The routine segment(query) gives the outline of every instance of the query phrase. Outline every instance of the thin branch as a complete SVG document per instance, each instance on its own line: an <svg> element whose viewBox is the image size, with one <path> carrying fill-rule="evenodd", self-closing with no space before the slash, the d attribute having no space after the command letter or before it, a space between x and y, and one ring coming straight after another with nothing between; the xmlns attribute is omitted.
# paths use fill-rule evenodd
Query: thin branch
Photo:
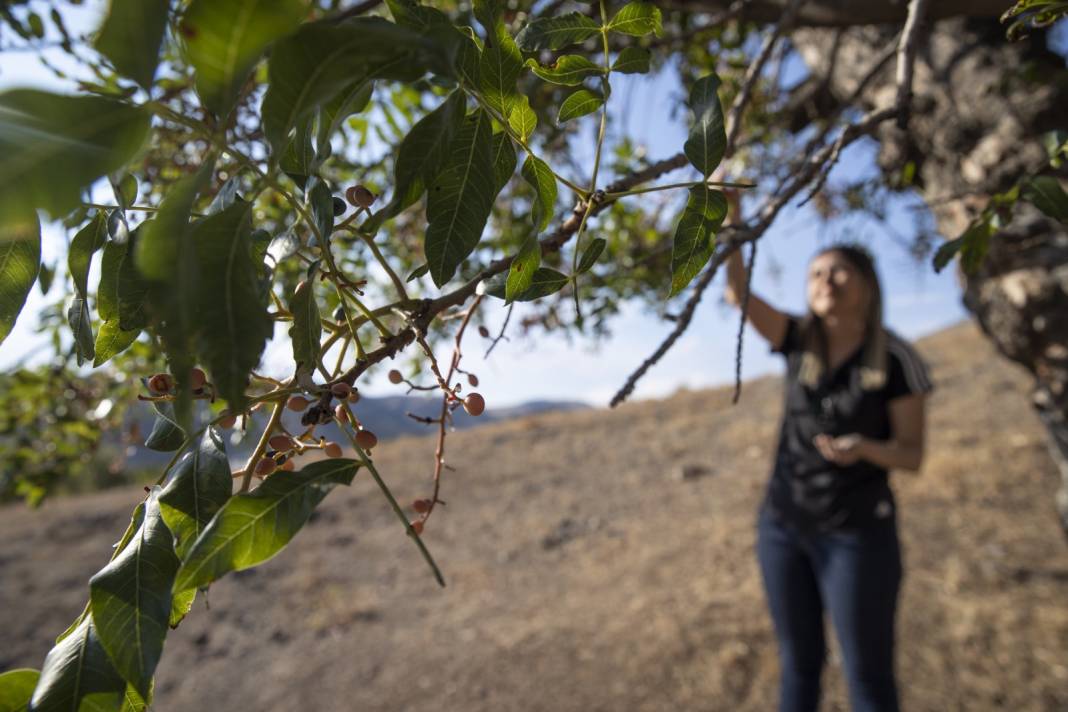
<svg viewBox="0 0 1068 712"><path fill-rule="evenodd" d="M906 128L911 105L913 72L918 45L919 30L926 14L928 4L927 0L910 0L908 14L902 32L901 40L897 49L897 63L896 72L897 92L896 105L899 111L897 122L898 128L902 129Z"/></svg>
<svg viewBox="0 0 1068 712"><path fill-rule="evenodd" d="M728 157L732 154L741 124L741 117L750 100L753 88L758 80L766 63L770 57L778 40L791 25L801 4L801 0L790 0L789 4L784 11L781 18L772 31L765 39L760 51L754 61L748 67L741 89L735 98L726 118L726 134L727 140L724 156Z"/></svg>
<svg viewBox="0 0 1068 712"><path fill-rule="evenodd" d="M740 307L740 318L736 343L735 366L735 388L732 398L732 404L736 404L740 397L742 385L741 374L741 369L744 327L747 319L751 283L755 265L758 241L754 239L751 243L751 250L749 264L747 269L744 289Z"/></svg>
<svg viewBox="0 0 1068 712"><path fill-rule="evenodd" d="M508 307L505 319L501 327L497 336L495 337L482 358L487 359L492 351L501 340L506 338L505 336L505 332L514 308L515 304L513 301Z"/></svg>

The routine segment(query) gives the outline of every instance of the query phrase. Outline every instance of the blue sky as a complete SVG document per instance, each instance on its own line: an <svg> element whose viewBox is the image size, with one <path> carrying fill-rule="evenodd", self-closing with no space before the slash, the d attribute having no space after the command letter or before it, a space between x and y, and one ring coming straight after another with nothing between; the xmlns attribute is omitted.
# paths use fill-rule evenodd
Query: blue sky
<svg viewBox="0 0 1068 712"><path fill-rule="evenodd" d="M509 405L533 399L568 399L604 406L628 375L655 349L673 325L631 303L613 323L613 337L598 343L540 334L531 340L515 336L499 345L488 361L482 359L483 344L474 336L465 352L464 367L478 374L488 405ZM936 275L928 263L917 264L901 246L861 219L848 222L851 235L871 236L867 244L875 255L884 294L886 324L910 340L966 319L953 267ZM723 275L718 275L702 301L690 329L656 367L639 383L634 398L664 397L681 388L699 388L733 382L738 312L722 302ZM826 229L810 206L789 206L761 241L752 289L782 310L803 312L805 267L818 248L841 236L841 229ZM624 117L625 126L654 160L678 153L685 139L685 111L672 121L670 108L683 90L667 73L654 78L635 78L632 87L616 86L609 107L610 115ZM39 361L49 347L34 331L36 315L47 301L35 288L11 335L0 347L0 367L6 368L20 360ZM57 88L56 79L31 55L0 54L0 89L30 85ZM743 379L780 371L783 365L754 331L747 327L742 362ZM830 181L873 172L875 148L870 141L846 150ZM54 225L46 227L43 249L45 263L61 265L50 299L60 294L67 237ZM906 240L914 234L913 213L920 199L904 197L891 202L890 223ZM290 346L281 338L272 342L265 357L264 370L284 373ZM104 4L97 0L78 8L70 27L92 27ZM371 395L402 394L379 374L362 388ZM491 329L505 318L505 310L498 300L489 300L483 308ZM590 116L583 134L592 147L595 119ZM690 180L690 174L681 171L671 175L672 180Z"/></svg>

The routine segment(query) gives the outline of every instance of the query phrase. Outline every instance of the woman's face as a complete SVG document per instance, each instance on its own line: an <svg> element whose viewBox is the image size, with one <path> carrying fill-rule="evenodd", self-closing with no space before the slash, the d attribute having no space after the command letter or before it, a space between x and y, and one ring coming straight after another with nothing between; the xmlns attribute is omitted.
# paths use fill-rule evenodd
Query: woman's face
<svg viewBox="0 0 1068 712"><path fill-rule="evenodd" d="M869 297L868 288L863 277L851 263L837 251L831 251L814 257L809 266L807 284L807 295L810 309L816 315L822 318L829 316L853 319L863 319L866 313Z"/></svg>

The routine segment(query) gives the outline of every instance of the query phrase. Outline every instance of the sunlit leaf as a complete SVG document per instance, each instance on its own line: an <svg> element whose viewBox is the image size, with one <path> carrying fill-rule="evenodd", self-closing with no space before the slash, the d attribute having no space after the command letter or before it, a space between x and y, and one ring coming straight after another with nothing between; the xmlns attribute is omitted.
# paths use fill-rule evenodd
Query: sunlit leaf
<svg viewBox="0 0 1068 712"><path fill-rule="evenodd" d="M336 484L350 484L359 466L357 461L345 459L331 459L313 463L296 472L280 472L270 477L251 494L237 494L230 498L217 513L193 546L179 570L175 584L176 591L207 585L229 572L249 568L273 557L287 544L306 522L316 506Z"/></svg>
<svg viewBox="0 0 1068 712"><path fill-rule="evenodd" d="M670 296L674 296L683 290L705 265L714 251L716 234L727 214L727 201L722 191L712 190L702 184L690 188L688 201L676 229L672 251L672 279Z"/></svg>
<svg viewBox="0 0 1068 712"><path fill-rule="evenodd" d="M92 328L92 321L89 311L87 299L81 297L75 297L71 302L67 312L67 318L74 340L74 344L77 362L79 366L88 361L93 361L95 357L95 343Z"/></svg>
<svg viewBox="0 0 1068 712"><path fill-rule="evenodd" d="M522 176L535 189L535 199L531 212L536 231L540 233L547 227L553 216L557 194L556 179L550 167L545 162L533 155L528 155L521 170Z"/></svg>
<svg viewBox="0 0 1068 712"><path fill-rule="evenodd" d="M600 92L587 89L579 89L568 96L560 106L557 122L562 123L594 112L604 104L604 96Z"/></svg>
<svg viewBox="0 0 1068 712"><path fill-rule="evenodd" d="M509 118L509 126L515 134L517 134L522 141L527 141L534 131L537 125L537 115L530 106L528 98L524 95L520 95L519 100L515 105Z"/></svg>
<svg viewBox="0 0 1068 712"><path fill-rule="evenodd" d="M581 55L565 55L557 58L550 66L543 66L534 59L527 60L526 65L531 68L534 74L546 81L559 85L572 86L577 86L587 77L598 75L602 73L602 68Z"/></svg>
<svg viewBox="0 0 1068 712"><path fill-rule="evenodd" d="M123 677L133 685L142 697L149 696L150 682L161 655L171 610L171 590L179 562L174 552L171 533L162 519L158 500L159 488L155 488L147 499L144 521L126 548L103 569L90 579L90 596L93 620L101 643L115 667Z"/></svg>
<svg viewBox="0 0 1068 712"><path fill-rule="evenodd" d="M634 36L640 36L650 33L660 36L662 31L661 11L651 2L635 1L623 6L609 22L608 30Z"/></svg>
<svg viewBox="0 0 1068 712"><path fill-rule="evenodd" d="M580 274L587 272L593 267L605 248L607 243L605 239L601 238L595 238L586 248L581 255L577 271Z"/></svg>
<svg viewBox="0 0 1068 712"><path fill-rule="evenodd" d="M231 495L232 481L224 444L218 432L212 428L208 428L197 445L184 455L175 466L159 497L160 510L164 520L174 537L174 548L179 558L184 560L197 539L207 526L211 519Z"/></svg>
<svg viewBox="0 0 1068 712"><path fill-rule="evenodd" d="M1068 197L1056 177L1050 176L1036 176L1029 179L1024 183L1021 196L1030 202L1049 217L1062 222L1068 221Z"/></svg>
<svg viewBox="0 0 1068 712"><path fill-rule="evenodd" d="M535 51L547 49L558 50L569 45L582 42L600 33L600 24L595 20L576 11L559 17L539 18L524 27L515 39L523 51Z"/></svg>
<svg viewBox="0 0 1068 712"><path fill-rule="evenodd" d="M105 214L101 211L96 213L92 220L75 235L68 250L68 266L74 285L76 294L84 298L88 296L87 282L92 256L103 247L107 239L106 220Z"/></svg>
<svg viewBox="0 0 1068 712"><path fill-rule="evenodd" d="M67 215L80 201L81 191L99 178L122 167L143 145L149 126L148 114L142 109L113 99L94 96L65 96L34 90L22 89L0 94L0 208L0 225L24 223L27 208L45 209L54 219Z"/></svg>
<svg viewBox="0 0 1068 712"><path fill-rule="evenodd" d="M524 242L518 253L513 259L508 272L504 295L506 302L511 302L528 290L541 263L541 247L536 235L530 235Z"/></svg>
<svg viewBox="0 0 1068 712"><path fill-rule="evenodd" d="M93 366L98 367L125 350L135 341L141 332L141 329L122 330L117 320L112 320L101 325L97 334L94 349L95 354Z"/></svg>
<svg viewBox="0 0 1068 712"><path fill-rule="evenodd" d="M272 42L289 33L298 25L307 11L307 3L302 0L193 0L179 22L189 60L195 70L196 88L205 106L218 115L228 114L240 90L253 66Z"/></svg>
<svg viewBox="0 0 1068 712"><path fill-rule="evenodd" d="M502 131L493 136L493 155L495 195L501 191L514 173L517 163L517 156L511 139L506 132Z"/></svg>
<svg viewBox="0 0 1068 712"><path fill-rule="evenodd" d="M12 220L0 226L0 344L4 341L12 329L38 274L41 255L41 245L40 224L35 211L23 211L23 219L16 221Z"/></svg>
<svg viewBox="0 0 1068 712"><path fill-rule="evenodd" d="M24 712L29 702L39 678L40 674L37 670L27 669L16 669L0 673L0 712Z"/></svg>
<svg viewBox="0 0 1068 712"><path fill-rule="evenodd" d="M154 79L167 22L169 0L111 0L107 16L94 43L95 48L109 60L120 73L130 77L147 90L151 87Z"/></svg>

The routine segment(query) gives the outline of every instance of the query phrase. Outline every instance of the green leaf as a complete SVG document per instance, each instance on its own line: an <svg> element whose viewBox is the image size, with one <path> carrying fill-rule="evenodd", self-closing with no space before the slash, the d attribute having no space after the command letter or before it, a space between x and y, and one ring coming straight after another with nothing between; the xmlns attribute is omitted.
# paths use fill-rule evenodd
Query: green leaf
<svg viewBox="0 0 1068 712"><path fill-rule="evenodd" d="M1057 178L1050 176L1035 176L1026 181L1023 186L1022 197L1030 202L1049 217L1062 222L1068 221L1068 196L1062 188Z"/></svg>
<svg viewBox="0 0 1068 712"><path fill-rule="evenodd" d="M532 301L554 293L563 288L568 282L567 276L553 269L542 267L536 270L531 281L530 287L516 297L514 301Z"/></svg>
<svg viewBox="0 0 1068 712"><path fill-rule="evenodd" d="M587 16L577 12L573 12L562 16L536 19L525 27L515 39L522 50L529 52L547 49L558 50L569 45L582 42L600 33L600 23Z"/></svg>
<svg viewBox="0 0 1068 712"><path fill-rule="evenodd" d="M149 293L149 284L143 279L133 263L133 248L140 235L140 227L130 237L129 243L121 244L113 240L105 243L102 254L100 280L97 292L97 308L100 318L107 322L114 322L117 328L128 331L136 331L147 325L148 320L145 303Z"/></svg>
<svg viewBox="0 0 1068 712"><path fill-rule="evenodd" d="M149 704L145 701L134 687L128 684L125 690L121 708L118 712L146 712Z"/></svg>
<svg viewBox="0 0 1068 712"><path fill-rule="evenodd" d="M226 502L194 544L178 572L174 590L179 591L207 585L229 572L253 567L271 558L283 549L305 523L314 509L336 484L350 484L359 466L357 461L346 459L330 459L313 463L297 472L280 472L268 477L252 494L237 494Z"/></svg>
<svg viewBox="0 0 1068 712"><path fill-rule="evenodd" d="M161 452L170 452L179 449L185 441L186 434L176 418L173 403L166 401L152 402L157 414L152 430L145 442L145 446L153 450Z"/></svg>
<svg viewBox="0 0 1068 712"><path fill-rule="evenodd" d="M0 288L0 344L4 341L12 329L38 274L41 254L41 244L40 225L35 211L23 211L23 218L19 221L10 221L5 225L0 226ZM4 192L9 189L5 183Z"/></svg>
<svg viewBox="0 0 1068 712"><path fill-rule="evenodd" d="M973 273L980 267L987 253L990 239L995 232L989 215L983 215L974 223L959 237L943 244L936 253L933 259L935 271L940 272L956 254L960 253L961 259L961 266L966 273Z"/></svg>
<svg viewBox="0 0 1068 712"><path fill-rule="evenodd" d="M30 707L35 712L67 712L71 710L108 709L99 705L105 700L113 700L114 704L110 709L117 709L127 684L111 662L101 643L91 616L84 619L74 631L54 646L45 658L38 683L31 700Z"/></svg>
<svg viewBox="0 0 1068 712"><path fill-rule="evenodd" d="M153 489L146 502L144 521L126 548L104 568L90 579L90 597L93 620L102 645L119 673L145 698L149 695L150 683L161 656L171 610L171 589L180 563L174 552L171 533L160 515L159 487Z"/></svg>
<svg viewBox="0 0 1068 712"><path fill-rule="evenodd" d="M394 188L390 202L365 223L364 229L375 231L384 220L394 216L417 201L428 185L433 182L449 155L449 149L463 123L466 99L462 91L456 90L439 107L425 116L413 126L400 145L394 167Z"/></svg>
<svg viewBox="0 0 1068 712"><path fill-rule="evenodd" d="M138 183L136 177L129 173L124 173L118 181L112 180L111 182L116 199L118 203L124 210L135 204L138 194Z"/></svg>
<svg viewBox="0 0 1068 712"><path fill-rule="evenodd" d="M596 262L605 248L607 243L605 239L601 238L595 238L586 248L581 256L577 272L578 274L582 274L590 270Z"/></svg>
<svg viewBox="0 0 1068 712"><path fill-rule="evenodd" d="M502 11L501 0L474 0L473 7L475 16L486 30L488 35L492 36L497 30L500 20L500 16Z"/></svg>
<svg viewBox="0 0 1068 712"><path fill-rule="evenodd" d="M196 88L205 106L221 117L228 114L248 74L270 44L290 32L300 23L307 11L307 3L301 0L193 0L182 18L180 25L185 41L186 52L196 74Z"/></svg>
<svg viewBox="0 0 1068 712"><path fill-rule="evenodd" d="M602 74L602 68L585 57L580 55L565 55L557 58L550 66L544 66L540 64L533 58L527 60L526 66L530 67L534 74L546 81L558 85L577 86L587 77Z"/></svg>
<svg viewBox="0 0 1068 712"><path fill-rule="evenodd" d="M535 156L528 154L521 170L522 177L534 188L535 198L532 208L532 216L535 228L538 233L542 232L548 225L554 214L557 191L556 179L550 167L543 161Z"/></svg>
<svg viewBox="0 0 1068 712"><path fill-rule="evenodd" d="M355 83L378 77L406 81L418 79L433 65L441 49L431 38L377 17L363 17L339 23L321 22L303 24L295 32L277 43L271 53L268 72L269 83L262 106L263 129L274 154L280 154L293 127L320 106L329 102Z"/></svg>
<svg viewBox="0 0 1068 712"><path fill-rule="evenodd" d="M507 121L519 100L519 94L516 88L516 83L523 69L523 59L518 47L508 34L502 31L494 40L493 46L488 42L482 53L479 68L479 84L485 102Z"/></svg>
<svg viewBox="0 0 1068 712"><path fill-rule="evenodd" d="M168 624L170 628L175 629L181 623L191 610L196 598L197 592L197 588L192 588L181 592L175 593L172 597L172 604Z"/></svg>
<svg viewBox="0 0 1068 712"><path fill-rule="evenodd" d="M334 228L333 194L328 185L321 178L313 177L307 193L307 201L317 230L323 241L328 242Z"/></svg>
<svg viewBox="0 0 1068 712"><path fill-rule="evenodd" d="M279 166L297 186L301 191L305 190L308 179L315 170L317 159L316 151L313 147L312 134L314 115L309 115L297 122L292 138L288 141L279 161Z"/></svg>
<svg viewBox="0 0 1068 712"><path fill-rule="evenodd" d="M94 43L95 48L109 60L120 73L133 79L147 90L152 86L158 64L160 51L167 23L169 0L112 0L107 16Z"/></svg>
<svg viewBox="0 0 1068 712"><path fill-rule="evenodd" d="M293 324L288 333L291 339L294 360L305 370L309 372L314 371L319 357L321 346L320 340L322 329L321 318L310 279L299 284L288 306L293 317Z"/></svg>
<svg viewBox="0 0 1068 712"><path fill-rule="evenodd" d="M509 125L513 132L518 135L523 142L527 141L537 126L537 114L530 108L529 99L524 95L520 95L519 100L514 107L509 119Z"/></svg>
<svg viewBox="0 0 1068 712"><path fill-rule="evenodd" d="M175 538L174 547L180 560L186 559L195 542L203 532L212 518L231 496L232 482L230 468L222 439L216 429L208 428L197 446L185 454L175 467L159 497L159 501L162 517Z"/></svg>
<svg viewBox="0 0 1068 712"><path fill-rule="evenodd" d="M10 91L0 95L0 199L0 226L10 222L23 223L28 208L45 209L53 219L63 217L79 204L82 190L99 178L124 166L143 145L149 126L149 116L145 110L113 99L94 96L65 96L29 89Z"/></svg>
<svg viewBox="0 0 1068 712"><path fill-rule="evenodd" d="M1068 156L1068 131L1060 130L1046 132L1042 137L1043 144L1047 151L1050 161L1050 165L1055 168L1059 168Z"/></svg>
<svg viewBox="0 0 1068 712"><path fill-rule="evenodd" d="M494 184L495 186L494 195L498 194L508 182L515 171L517 163L517 156L511 139L506 132L502 131L493 136L492 140L493 144Z"/></svg>
<svg viewBox="0 0 1068 712"><path fill-rule="evenodd" d="M140 333L141 329L122 330L116 319L102 324L97 335L94 348L95 356L93 363L94 368L102 365L115 356L124 351L136 340Z"/></svg>
<svg viewBox="0 0 1068 712"><path fill-rule="evenodd" d="M317 151L322 154L330 139L348 117L364 111L369 105L373 94L374 82L367 80L360 80L355 82L348 88L342 91L321 107L317 139Z"/></svg>
<svg viewBox="0 0 1068 712"><path fill-rule="evenodd" d="M541 264L541 247L536 235L531 235L524 242L518 253L513 259L509 269L504 295L506 302L511 302L530 289L535 274Z"/></svg>
<svg viewBox="0 0 1068 712"><path fill-rule="evenodd" d="M625 74L641 74L648 73L650 69L651 52L647 49L638 47L626 47L617 56L611 68L611 71Z"/></svg>
<svg viewBox="0 0 1068 712"><path fill-rule="evenodd" d="M604 96L598 91L582 88L569 95L561 105L557 120L558 124L592 113L604 104Z"/></svg>
<svg viewBox="0 0 1068 712"><path fill-rule="evenodd" d="M75 297L68 308L67 319L73 335L75 351L78 365L82 366L84 362L94 360L95 356L94 339L91 320L87 300L82 297Z"/></svg>
<svg viewBox="0 0 1068 712"><path fill-rule="evenodd" d="M641 36L652 32L658 37L662 35L662 26L661 11L651 2L634 1L629 3L620 9L610 21L607 28L611 31L634 36Z"/></svg>
<svg viewBox="0 0 1068 712"><path fill-rule="evenodd" d="M145 278L165 283L183 292L191 292L195 290L194 278L195 262L189 237L190 227L190 216L195 199L210 181L214 167L214 154L194 173L181 178L167 193L155 218L145 223L136 242L134 254L136 267Z"/></svg>
<svg viewBox="0 0 1068 712"><path fill-rule="evenodd" d="M496 197L491 117L481 108L467 117L451 145L444 165L429 190L427 209L428 226L425 238L425 253L433 281L439 288L450 280L461 263L477 246Z"/></svg>
<svg viewBox="0 0 1068 712"><path fill-rule="evenodd" d="M420 265L411 271L407 277L405 282L410 282L427 274L429 270L429 265L425 264Z"/></svg>
<svg viewBox="0 0 1068 712"><path fill-rule="evenodd" d="M0 674L0 712L22 712L26 709L39 678L40 674L37 670L27 669L15 669Z"/></svg>
<svg viewBox="0 0 1068 712"><path fill-rule="evenodd" d="M960 237L945 241L935 253L932 259L932 266L936 273L940 273L952 260L959 252L963 244L963 239Z"/></svg>
<svg viewBox="0 0 1068 712"><path fill-rule="evenodd" d="M200 278L197 294L185 296L193 301L198 318L198 350L209 368L220 393L236 410L243 409L247 399L245 393L249 373L258 363L267 341L273 335L273 323L267 312L267 305L259 287L258 269L252 257L250 234L251 204L239 200L222 212L203 219L194 224L192 237L196 247Z"/></svg>
<svg viewBox="0 0 1068 712"><path fill-rule="evenodd" d="M690 188L688 201L675 232L672 254L672 280L670 296L674 296L683 290L705 265L714 252L716 234L727 214L727 201L722 191L712 190L702 184Z"/></svg>
<svg viewBox="0 0 1068 712"><path fill-rule="evenodd" d="M710 74L696 81L691 89L688 103L695 115L695 122L684 145L684 152L691 164L699 170L705 177L709 176L722 160L726 146L726 138L723 113L717 92L721 82L716 74Z"/></svg>
<svg viewBox="0 0 1068 712"><path fill-rule="evenodd" d="M92 257L95 252L103 247L107 239L106 218L105 214L101 211L96 213L92 220L76 234L71 242L68 252L68 266L74 285L76 295L85 298L87 294L87 281Z"/></svg>

